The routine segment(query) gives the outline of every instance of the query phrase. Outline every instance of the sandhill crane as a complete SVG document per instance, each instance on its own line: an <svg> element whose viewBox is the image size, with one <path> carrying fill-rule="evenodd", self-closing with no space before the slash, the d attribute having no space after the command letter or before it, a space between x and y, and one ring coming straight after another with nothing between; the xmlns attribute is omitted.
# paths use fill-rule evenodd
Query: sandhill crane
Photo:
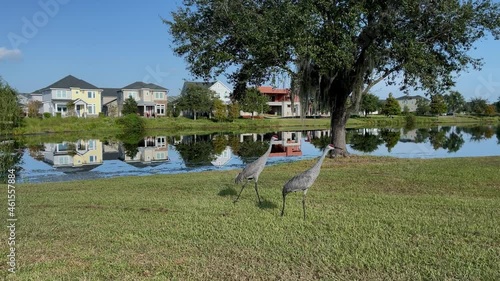
<svg viewBox="0 0 500 281"><path fill-rule="evenodd" d="M330 150L337 149L343 150L341 148L335 147L330 143L325 149L322 155L314 166L302 173L295 176L285 183L282 191L283 199L283 205L281 215L282 216L284 215L285 203L286 195L291 192L303 191L303 198L302 202L303 204L303 208L304 220L306 217L305 204L305 200L306 194L308 190L314 183L320 172L321 166L324 159Z"/></svg>
<svg viewBox="0 0 500 281"><path fill-rule="evenodd" d="M260 174L263 170L267 161L267 160L272 148L272 142L278 140L278 136L274 135L271 139L271 141L267 150L263 155L253 162L248 164L237 176L235 179L235 183L240 183L244 180L246 180L241 189L237 197L234 201L235 204L238 200L245 186L251 178L255 183L255 189L260 205L261 201L258 191L258 179Z"/></svg>

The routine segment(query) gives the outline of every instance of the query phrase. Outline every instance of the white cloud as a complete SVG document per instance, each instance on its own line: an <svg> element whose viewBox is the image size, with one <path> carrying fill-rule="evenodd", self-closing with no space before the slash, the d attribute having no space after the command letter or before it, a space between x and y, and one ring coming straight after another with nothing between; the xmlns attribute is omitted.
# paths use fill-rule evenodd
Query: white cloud
<svg viewBox="0 0 500 281"><path fill-rule="evenodd" d="M20 50L18 49L8 49L4 47L0 47L0 61L12 59L17 59L21 58L22 54Z"/></svg>

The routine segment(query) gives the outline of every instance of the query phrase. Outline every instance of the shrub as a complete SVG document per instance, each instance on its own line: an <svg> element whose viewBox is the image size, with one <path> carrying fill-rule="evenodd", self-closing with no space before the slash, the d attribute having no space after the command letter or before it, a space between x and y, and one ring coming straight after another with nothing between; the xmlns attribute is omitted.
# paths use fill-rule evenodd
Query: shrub
<svg viewBox="0 0 500 281"><path fill-rule="evenodd" d="M51 113L45 112L44 114L43 112L43 117L46 118L50 118L52 116Z"/></svg>
<svg viewBox="0 0 500 281"><path fill-rule="evenodd" d="M125 132L133 134L140 134L144 132L145 130L145 123L143 119L135 114L131 113L133 114L128 114L122 117L117 120L117 124L121 126L124 131Z"/></svg>
<svg viewBox="0 0 500 281"><path fill-rule="evenodd" d="M56 115L56 117L61 118L62 116L63 115L59 112L57 112Z"/></svg>
<svg viewBox="0 0 500 281"><path fill-rule="evenodd" d="M408 113L405 117L406 125L405 123L405 128L410 130L414 128L415 128L416 122L416 116L414 114L410 113Z"/></svg>

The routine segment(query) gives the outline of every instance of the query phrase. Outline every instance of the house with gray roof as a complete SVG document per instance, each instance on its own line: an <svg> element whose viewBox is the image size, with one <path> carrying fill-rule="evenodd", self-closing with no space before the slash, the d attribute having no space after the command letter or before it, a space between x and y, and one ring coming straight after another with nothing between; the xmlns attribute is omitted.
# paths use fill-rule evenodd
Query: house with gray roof
<svg viewBox="0 0 500 281"><path fill-rule="evenodd" d="M405 106L407 106L410 113L411 112L415 112L417 108L417 103L418 101L423 99L424 100L429 101L428 99L419 95L410 96L404 95L404 96L396 98L401 108L401 110L404 110Z"/></svg>
<svg viewBox="0 0 500 281"><path fill-rule="evenodd" d="M181 91L181 95L190 87L197 87L195 86L206 88L215 92L216 97L220 99L225 104L229 104L230 102L230 95L232 91L230 88L220 81L206 82L197 82L185 81L183 87Z"/></svg>
<svg viewBox="0 0 500 281"><path fill-rule="evenodd" d="M158 117L166 115L168 89L152 83L148 83L137 81L122 88L117 91L117 100L116 102L118 110L118 115L122 115L121 114L125 100L131 97L137 102L139 115L147 117Z"/></svg>
<svg viewBox="0 0 500 281"><path fill-rule="evenodd" d="M86 117L97 116L101 111L101 89L83 80L70 75L69 75L35 92L41 95L43 104L42 108L44 113L49 113L54 116L59 113L62 116L73 115L79 117Z"/></svg>

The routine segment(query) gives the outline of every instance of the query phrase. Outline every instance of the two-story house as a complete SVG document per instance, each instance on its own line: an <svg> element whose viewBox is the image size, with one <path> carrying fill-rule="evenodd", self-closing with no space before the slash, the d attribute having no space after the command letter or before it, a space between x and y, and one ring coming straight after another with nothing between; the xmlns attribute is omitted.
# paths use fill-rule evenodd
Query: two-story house
<svg viewBox="0 0 500 281"><path fill-rule="evenodd" d="M120 143L118 151L119 153L119 159L132 165L137 166L153 166L164 162L169 160L168 153L168 144L166 140L166 136L148 136L143 139L139 141L135 155L130 155L130 151L127 151L126 146Z"/></svg>
<svg viewBox="0 0 500 281"><path fill-rule="evenodd" d="M298 96L295 96L292 107L292 101L290 97L290 89L284 89L274 88L270 86L261 86L257 88L262 94L268 96L270 99L269 103L271 113L284 117L295 116L300 116L300 101Z"/></svg>
<svg viewBox="0 0 500 281"><path fill-rule="evenodd" d="M224 104L228 104L231 102L230 97L230 95L232 91L230 88L220 81L206 82L191 82L188 81L184 82L183 87L180 94L181 95L190 87L196 86L206 88L214 92L216 97L221 100Z"/></svg>
<svg viewBox="0 0 500 281"><path fill-rule="evenodd" d="M138 112L141 116L150 117L166 116L167 98L168 90L165 88L152 83L135 82L118 90L117 95L117 99L118 115L122 115L121 114L125 100L131 97L137 102L138 108Z"/></svg>
<svg viewBox="0 0 500 281"><path fill-rule="evenodd" d="M51 165L56 168L65 167L75 168L84 166L90 168L90 169L103 163L103 145L100 140L92 139L87 140L79 140L76 142L48 143L44 143L43 161Z"/></svg>
<svg viewBox="0 0 500 281"><path fill-rule="evenodd" d="M425 101L429 102L429 100L419 95L411 96L405 96L407 95L400 97L396 98L401 108L401 110L404 110L405 107L407 107L409 112L415 112L417 108L417 104L419 100L427 100Z"/></svg>
<svg viewBox="0 0 500 281"><path fill-rule="evenodd" d="M88 117L97 116L101 111L101 94L102 90L95 86L83 80L77 78L71 75L68 75L60 80L36 92L41 93L44 113L51 113L54 117L58 112L62 116L73 115L80 117Z"/></svg>

